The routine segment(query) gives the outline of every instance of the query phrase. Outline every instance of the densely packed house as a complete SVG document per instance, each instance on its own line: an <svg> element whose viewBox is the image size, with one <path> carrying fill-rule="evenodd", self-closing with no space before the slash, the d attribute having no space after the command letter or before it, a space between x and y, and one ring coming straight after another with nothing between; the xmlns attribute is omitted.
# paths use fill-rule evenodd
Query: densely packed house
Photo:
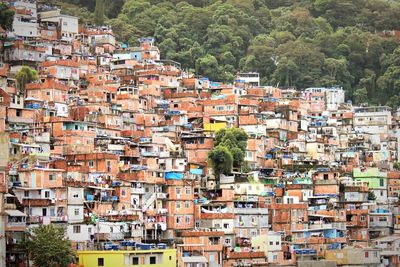
<svg viewBox="0 0 400 267"><path fill-rule="evenodd" d="M238 73L232 84L224 84L197 77L183 70L178 62L163 60L153 38L140 38L138 47L131 47L116 40L111 28L80 25L76 17L64 15L61 10L32 1L8 1L15 13L13 27L0 42L0 187L2 221L0 226L0 258L9 266L28 266L28 254L17 245L23 240L27 230L40 224L56 224L63 227L79 257L80 266L128 266L145 264L161 266L367 266L400 266L400 212L399 208L400 174L395 167L399 153L399 113L385 106L357 107L345 101L345 92L340 88L282 89L270 86L261 86L258 73ZM207 159L208 153L214 146L214 135L218 130L233 127L242 128L248 135L245 157L249 171L238 170L216 178ZM20 88L15 76L24 65L38 71L39 79Z"/></svg>

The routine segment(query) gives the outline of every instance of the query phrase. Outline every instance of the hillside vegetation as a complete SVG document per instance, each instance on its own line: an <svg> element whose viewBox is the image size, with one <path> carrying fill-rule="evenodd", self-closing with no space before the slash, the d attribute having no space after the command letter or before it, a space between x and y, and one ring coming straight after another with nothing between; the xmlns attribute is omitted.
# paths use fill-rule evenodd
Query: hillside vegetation
<svg viewBox="0 0 400 267"><path fill-rule="evenodd" d="M138 36L154 36L164 58L180 61L184 69L193 69L196 73L217 81L232 81L236 71L256 71L260 73L263 84L302 88L314 86L341 86L346 90L347 98L357 103L386 104L395 107L400 106L400 54L399 41L394 38L382 35L382 31L400 30L400 2L383 0L229 0L222 1L204 0L117 0L113 1L95 0L69 0L62 3L67 12L80 16L83 22L101 23L110 24L121 41L134 45Z"/></svg>

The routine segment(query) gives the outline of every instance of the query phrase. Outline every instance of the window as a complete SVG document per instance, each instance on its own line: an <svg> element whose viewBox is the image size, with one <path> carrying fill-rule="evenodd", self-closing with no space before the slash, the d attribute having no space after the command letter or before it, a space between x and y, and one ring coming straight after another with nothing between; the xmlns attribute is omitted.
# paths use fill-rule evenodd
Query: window
<svg viewBox="0 0 400 267"><path fill-rule="evenodd" d="M365 253L365 258L368 258L369 256L369 252L367 250Z"/></svg>
<svg viewBox="0 0 400 267"><path fill-rule="evenodd" d="M98 266L104 266L104 258L98 258Z"/></svg>
<svg viewBox="0 0 400 267"><path fill-rule="evenodd" d="M386 222L387 221L387 217L379 217L379 221L382 222Z"/></svg>
<svg viewBox="0 0 400 267"><path fill-rule="evenodd" d="M93 167L94 166L94 162L93 161L89 161L89 167Z"/></svg>
<svg viewBox="0 0 400 267"><path fill-rule="evenodd" d="M45 191L45 198L49 198L50 196L50 192L49 191Z"/></svg>
<svg viewBox="0 0 400 267"><path fill-rule="evenodd" d="M16 110L16 116L19 117L22 115L22 111L20 110Z"/></svg>
<svg viewBox="0 0 400 267"><path fill-rule="evenodd" d="M43 208L42 211L42 216L47 216L47 208Z"/></svg>
<svg viewBox="0 0 400 267"><path fill-rule="evenodd" d="M180 209L181 207L181 203L180 202L176 202L176 209Z"/></svg>
<svg viewBox="0 0 400 267"><path fill-rule="evenodd" d="M24 191L24 197L29 197L29 191L25 190L27 191Z"/></svg>
<svg viewBox="0 0 400 267"><path fill-rule="evenodd" d="M223 225L224 229L228 229L229 228L229 224L228 223L224 223Z"/></svg>
<svg viewBox="0 0 400 267"><path fill-rule="evenodd" d="M384 187L384 179L380 179L379 184L380 182L380 187Z"/></svg>
<svg viewBox="0 0 400 267"><path fill-rule="evenodd" d="M79 208L75 208L77 209L74 209L74 214L75 216L79 216Z"/></svg>
<svg viewBox="0 0 400 267"><path fill-rule="evenodd" d="M365 221L366 217L365 219L365 215L361 215L360 219L361 221Z"/></svg>
<svg viewBox="0 0 400 267"><path fill-rule="evenodd" d="M132 260L132 265L139 265L139 258L137 257L133 257Z"/></svg>
<svg viewBox="0 0 400 267"><path fill-rule="evenodd" d="M190 208L190 202L185 202L185 207L186 209Z"/></svg>
<svg viewBox="0 0 400 267"><path fill-rule="evenodd" d="M270 241L269 244L271 247L273 245L273 241Z"/></svg>
<svg viewBox="0 0 400 267"><path fill-rule="evenodd" d="M49 180L51 181L55 180L55 174L49 174Z"/></svg>
<svg viewBox="0 0 400 267"><path fill-rule="evenodd" d="M189 187L185 187L185 193L186 195L190 195L191 193L191 188Z"/></svg>
<svg viewBox="0 0 400 267"><path fill-rule="evenodd" d="M191 217L187 216L185 218L185 223L188 224L190 223L190 218Z"/></svg>
<svg viewBox="0 0 400 267"><path fill-rule="evenodd" d="M156 257L155 256L151 256L150 259L150 264L156 264Z"/></svg>
<svg viewBox="0 0 400 267"><path fill-rule="evenodd" d="M81 226L79 225L74 225L73 228L73 233L76 234L81 233Z"/></svg>
<svg viewBox="0 0 400 267"><path fill-rule="evenodd" d="M179 195L180 197L181 192L181 188L179 187L177 187L176 190L176 195Z"/></svg>

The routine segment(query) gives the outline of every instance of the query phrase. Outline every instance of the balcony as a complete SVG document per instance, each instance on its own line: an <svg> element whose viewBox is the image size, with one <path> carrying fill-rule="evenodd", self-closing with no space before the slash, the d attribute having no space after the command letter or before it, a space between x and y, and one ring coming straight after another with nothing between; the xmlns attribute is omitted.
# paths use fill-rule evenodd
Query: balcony
<svg viewBox="0 0 400 267"><path fill-rule="evenodd" d="M26 222L24 221L22 222L7 222L6 225L6 231L25 231L26 229Z"/></svg>
<svg viewBox="0 0 400 267"><path fill-rule="evenodd" d="M264 215L268 215L268 209L266 208L234 208L234 213L236 214L257 215L257 214Z"/></svg>
<svg viewBox="0 0 400 267"><path fill-rule="evenodd" d="M31 199L25 198L24 200L23 198L22 204L25 206L37 207L41 207L53 205L55 204L55 201L53 201L50 199Z"/></svg>
<svg viewBox="0 0 400 267"><path fill-rule="evenodd" d="M51 216L50 219L51 222L68 222L68 216L64 215L65 216Z"/></svg>
<svg viewBox="0 0 400 267"><path fill-rule="evenodd" d="M31 215L27 217L26 222L29 223L37 223L42 222L42 216L32 215Z"/></svg>
<svg viewBox="0 0 400 267"><path fill-rule="evenodd" d="M157 157L159 156L159 152L155 151L142 151L141 154L143 157Z"/></svg>
<svg viewBox="0 0 400 267"><path fill-rule="evenodd" d="M332 229L334 227L333 224L310 224L309 227L309 229Z"/></svg>
<svg viewBox="0 0 400 267"><path fill-rule="evenodd" d="M99 239L101 241L106 241L123 240L125 238L125 234L123 233L95 233L95 240Z"/></svg>
<svg viewBox="0 0 400 267"><path fill-rule="evenodd" d="M234 219L235 217L234 213L201 213L200 218L203 219Z"/></svg>
<svg viewBox="0 0 400 267"><path fill-rule="evenodd" d="M145 194L145 188L131 188L131 194Z"/></svg>

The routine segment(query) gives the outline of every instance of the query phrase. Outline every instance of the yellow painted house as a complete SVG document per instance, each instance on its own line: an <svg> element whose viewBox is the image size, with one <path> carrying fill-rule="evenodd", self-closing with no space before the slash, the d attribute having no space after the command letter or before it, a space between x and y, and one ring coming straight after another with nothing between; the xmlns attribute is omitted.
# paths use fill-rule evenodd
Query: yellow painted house
<svg viewBox="0 0 400 267"><path fill-rule="evenodd" d="M215 122L213 123L204 123L203 127L204 131L215 132L219 130L227 127L227 123L225 122Z"/></svg>
<svg viewBox="0 0 400 267"><path fill-rule="evenodd" d="M128 266L159 267L176 267L176 249L155 249L153 250L136 250L96 251L79 251L77 252L79 259L79 267L124 267Z"/></svg>

